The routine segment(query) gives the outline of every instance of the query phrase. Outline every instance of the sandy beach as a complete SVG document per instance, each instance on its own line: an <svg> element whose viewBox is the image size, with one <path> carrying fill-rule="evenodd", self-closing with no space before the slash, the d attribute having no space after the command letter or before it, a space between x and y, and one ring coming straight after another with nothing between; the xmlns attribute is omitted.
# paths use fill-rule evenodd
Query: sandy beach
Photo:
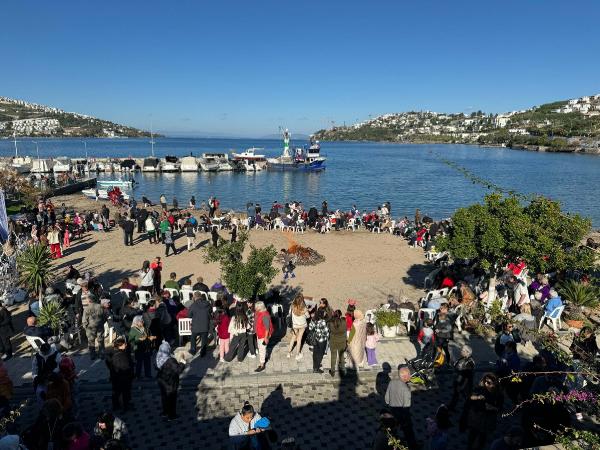
<svg viewBox="0 0 600 450"><path fill-rule="evenodd" d="M250 235L250 244L260 247L272 244L277 249L288 247L290 237L300 244L315 249L325 257L325 261L315 266L299 266L296 271L297 277L283 284L282 275L278 275L271 285L282 287L284 292L300 289L307 296L318 298L326 297L334 308L343 308L349 298L358 300L360 308L366 310L385 302L390 294L397 298L405 297L413 301L423 296L422 281L430 269L424 263L423 249L410 247L406 241L388 233L375 234L364 231L336 231L323 235L310 230L303 234L291 234L278 231L251 230ZM202 276L209 287L221 276L217 263L205 264L203 247L209 244L210 233L198 233L196 240L199 247L191 252L185 251L186 239L182 236L177 239L176 246L180 254L164 258L164 246L151 244L145 239L145 235L134 234L135 240L133 247L124 247L123 242L123 232L118 228L108 232L89 232L80 240L74 241L61 260L56 261L57 270L66 269L71 263L80 271L91 271L99 277L105 288L116 288L124 276L134 277L133 282L137 281L136 274L144 260L159 256L163 257L164 264L163 281L170 272L176 272L179 279ZM58 208L62 203L79 211L100 209L102 202L94 202L79 194L52 198L54 205ZM227 229L219 232L224 239L230 238ZM116 212L115 207L110 206L111 218Z"/></svg>

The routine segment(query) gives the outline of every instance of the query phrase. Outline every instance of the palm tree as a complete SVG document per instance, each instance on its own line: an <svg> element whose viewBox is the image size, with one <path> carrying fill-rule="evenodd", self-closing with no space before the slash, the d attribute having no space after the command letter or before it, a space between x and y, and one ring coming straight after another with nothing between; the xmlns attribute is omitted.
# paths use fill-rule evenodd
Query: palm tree
<svg viewBox="0 0 600 450"><path fill-rule="evenodd" d="M39 296L40 306L42 305L43 291L52 278L52 262L50 252L48 246L40 244L36 244L30 246L19 255L17 259L17 263L20 274L20 279L21 283L30 289L37 292Z"/></svg>

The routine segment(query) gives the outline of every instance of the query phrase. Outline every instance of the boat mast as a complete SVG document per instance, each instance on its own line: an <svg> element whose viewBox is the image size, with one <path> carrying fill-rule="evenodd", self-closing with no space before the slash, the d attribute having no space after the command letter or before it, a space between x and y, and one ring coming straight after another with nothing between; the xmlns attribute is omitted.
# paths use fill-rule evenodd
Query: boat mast
<svg viewBox="0 0 600 450"><path fill-rule="evenodd" d="M154 142L155 144L153 137L153 126L151 122L151 142L150 140L151 146L151 154L153 158L154 156Z"/></svg>
<svg viewBox="0 0 600 450"><path fill-rule="evenodd" d="M16 138L16 130L13 130L13 136L15 151L15 158L18 158L18 150Z"/></svg>

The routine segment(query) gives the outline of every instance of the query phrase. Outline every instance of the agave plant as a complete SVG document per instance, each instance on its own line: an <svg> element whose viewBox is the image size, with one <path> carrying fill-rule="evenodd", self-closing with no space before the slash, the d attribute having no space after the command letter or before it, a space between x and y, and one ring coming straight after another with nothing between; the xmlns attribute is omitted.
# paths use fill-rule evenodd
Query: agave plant
<svg viewBox="0 0 600 450"><path fill-rule="evenodd" d="M38 321L39 325L48 325L57 335L60 328L60 325L65 318L66 314L66 310L56 301L47 301L40 310L40 313L38 317Z"/></svg>
<svg viewBox="0 0 600 450"><path fill-rule="evenodd" d="M594 308L599 305L600 290L595 285L580 283L573 280L568 280L560 285L558 290L563 300L567 302L570 305L582 308L582 307L589 308Z"/></svg>
<svg viewBox="0 0 600 450"><path fill-rule="evenodd" d="M46 245L36 244L28 247L17 257L17 263L20 275L20 280L23 285L39 294L40 304L42 300L43 292L44 287L49 283L52 278L52 264L51 255L49 249Z"/></svg>

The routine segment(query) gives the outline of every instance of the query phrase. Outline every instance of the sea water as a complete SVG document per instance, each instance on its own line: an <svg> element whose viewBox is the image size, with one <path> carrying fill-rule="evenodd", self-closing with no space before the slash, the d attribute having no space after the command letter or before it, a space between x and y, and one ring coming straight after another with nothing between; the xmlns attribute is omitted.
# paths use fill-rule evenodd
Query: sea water
<svg viewBox="0 0 600 450"><path fill-rule="evenodd" d="M565 209L591 218L596 227L600 226L600 212L597 201L600 183L600 156L590 155L528 152L508 149L458 145L425 145L360 142L323 142L321 152L327 159L327 169L319 173L272 172L244 173L225 172L213 173L137 173L134 178L138 183L133 195L139 200L143 194L156 203L163 192L171 202L174 195L182 206L195 194L198 206L210 196L218 196L223 207L244 210L248 203L260 203L265 210L273 202L302 201L306 207L320 207L322 201L327 200L330 208L348 210L354 205L363 210L372 210L387 200L391 203L393 216L412 215L418 207L422 214L437 218L449 217L457 208L481 201L488 191L442 161L442 158L452 161L476 175L504 188L527 194L538 193L560 201ZM280 140L181 138L156 138L155 156L174 155L181 157L192 154L199 157L203 152L240 152L249 147L262 147L268 157L280 155L282 146ZM89 157L147 157L150 153L149 139L85 139ZM37 139L41 158L61 156L82 157L86 153L81 139ZM36 155L35 143L28 139L18 139L20 155ZM14 155L14 143L10 140L0 140L0 156ZM112 178L120 175L100 174L99 178ZM303 145L307 142L295 141L291 145Z"/></svg>

